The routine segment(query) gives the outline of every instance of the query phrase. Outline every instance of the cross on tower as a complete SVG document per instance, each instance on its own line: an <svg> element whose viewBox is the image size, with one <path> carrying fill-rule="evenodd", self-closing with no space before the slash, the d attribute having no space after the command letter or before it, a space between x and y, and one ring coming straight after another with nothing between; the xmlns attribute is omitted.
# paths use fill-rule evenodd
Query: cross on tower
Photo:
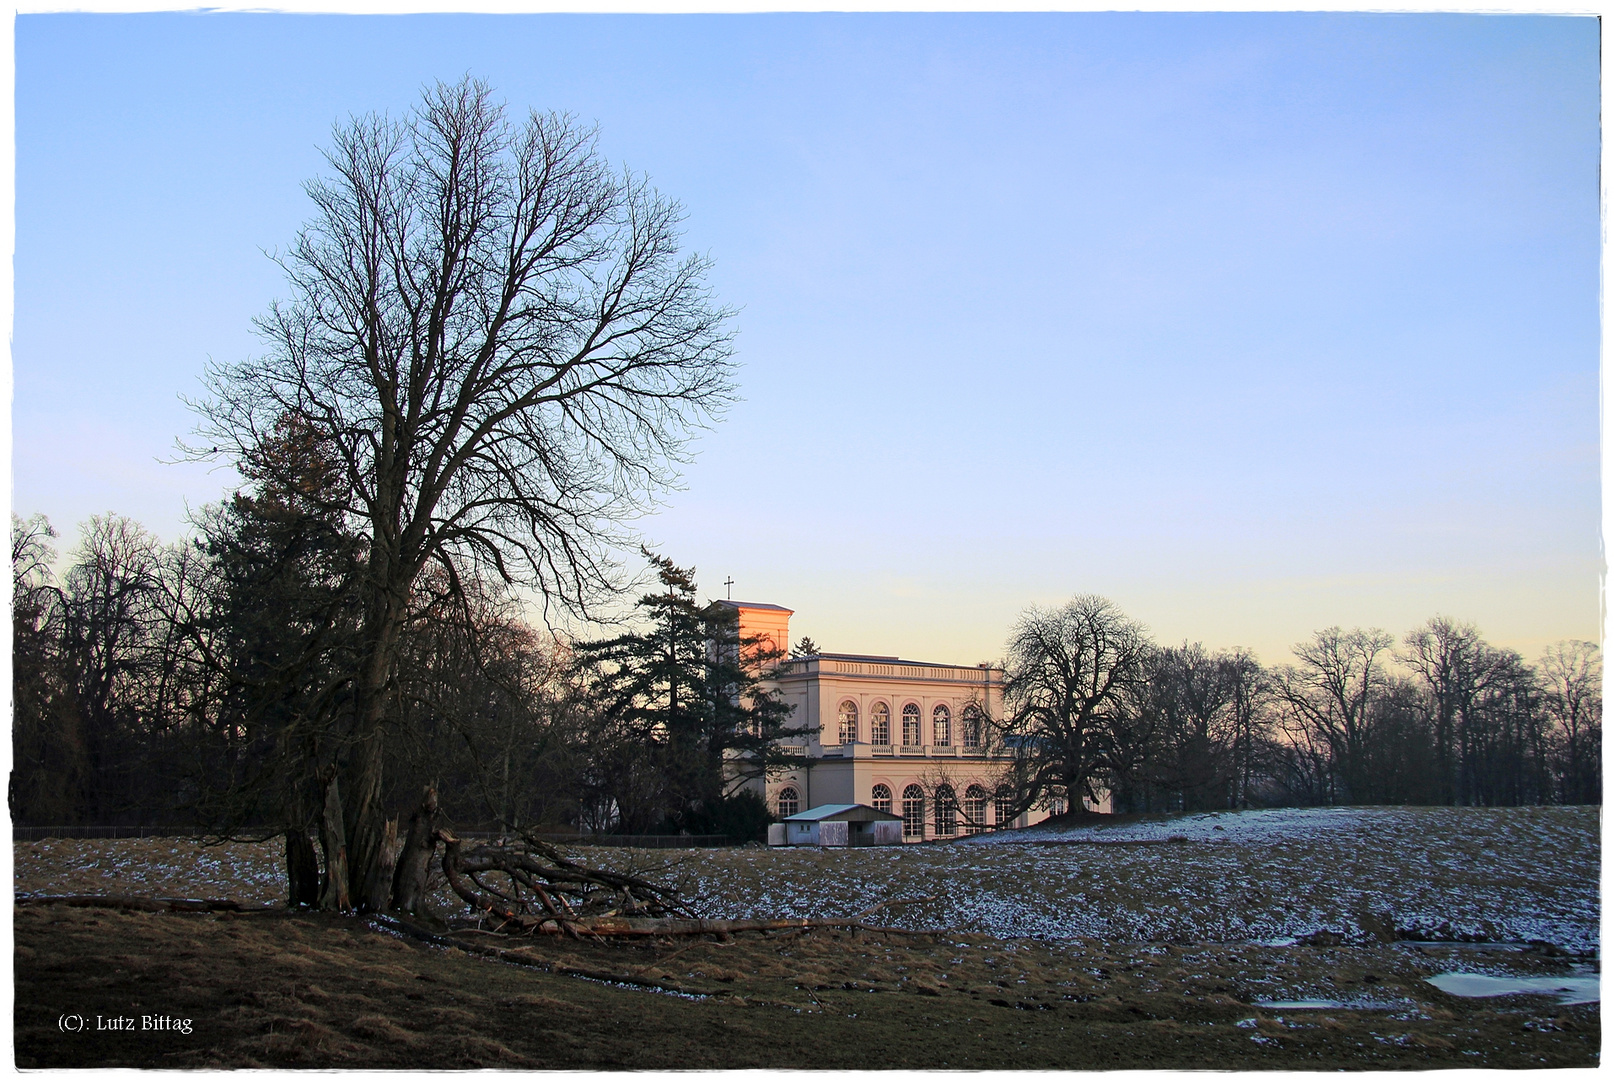
<svg viewBox="0 0 1614 1080"><path fill-rule="evenodd" d="M734 582L731 576L723 583L727 589L727 594L726 598L732 600L732 586Z"/></svg>

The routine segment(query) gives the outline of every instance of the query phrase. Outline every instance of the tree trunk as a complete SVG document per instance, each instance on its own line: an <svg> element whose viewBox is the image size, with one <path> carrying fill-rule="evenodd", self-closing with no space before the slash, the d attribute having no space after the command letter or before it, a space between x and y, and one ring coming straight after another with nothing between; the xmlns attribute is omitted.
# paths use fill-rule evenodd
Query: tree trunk
<svg viewBox="0 0 1614 1080"><path fill-rule="evenodd" d="M312 841L305 828L288 829L285 835L285 849L288 885L288 907L313 907L319 905L320 895L319 866Z"/></svg>
<svg viewBox="0 0 1614 1080"><path fill-rule="evenodd" d="M326 770L323 775L324 799L323 811L320 823L320 840L325 856L325 876L319 902L321 910L348 911L352 909L347 853L342 816L342 806L335 767Z"/></svg>
<svg viewBox="0 0 1614 1080"><path fill-rule="evenodd" d="M436 845L435 833L438 805L436 789L429 786L424 789L421 803L410 816L404 847L398 859L393 885L393 905L398 910L413 914L429 914L425 902L427 881L430 864Z"/></svg>
<svg viewBox="0 0 1614 1080"><path fill-rule="evenodd" d="M346 841L349 875L349 889L353 895L362 899L368 895L368 887L382 857L384 821L381 806L382 756L383 739L377 715L375 724L368 733L360 736L353 748L348 768ZM378 694L375 709L376 714L381 712Z"/></svg>
<svg viewBox="0 0 1614 1080"><path fill-rule="evenodd" d="M378 585L366 616L366 653L358 679L354 739L347 770L346 840L351 895L363 900L368 897L372 880L391 884L390 866L386 877L378 877L384 844L382 802L383 740L382 722L407 608L407 591L413 574L405 575L399 596L392 595L397 586ZM386 555L390 547L378 536L372 549L373 569L385 582L389 568L398 565L396 554Z"/></svg>
<svg viewBox="0 0 1614 1080"><path fill-rule="evenodd" d="M375 912L385 912L390 905L397 849L397 818L390 818L385 821L380 848L366 876L365 890L360 894L360 902L363 910Z"/></svg>

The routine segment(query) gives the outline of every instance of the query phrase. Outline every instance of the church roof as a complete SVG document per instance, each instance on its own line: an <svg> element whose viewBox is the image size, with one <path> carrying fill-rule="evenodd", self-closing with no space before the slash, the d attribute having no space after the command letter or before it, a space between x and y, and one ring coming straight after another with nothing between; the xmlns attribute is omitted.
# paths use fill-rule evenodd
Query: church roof
<svg viewBox="0 0 1614 1080"><path fill-rule="evenodd" d="M800 822L832 820L847 821L897 821L902 820L899 816L862 804L824 804L785 818L782 820Z"/></svg>
<svg viewBox="0 0 1614 1080"><path fill-rule="evenodd" d="M739 608L782 611L793 614L793 610L780 605L723 599L714 602Z"/></svg>

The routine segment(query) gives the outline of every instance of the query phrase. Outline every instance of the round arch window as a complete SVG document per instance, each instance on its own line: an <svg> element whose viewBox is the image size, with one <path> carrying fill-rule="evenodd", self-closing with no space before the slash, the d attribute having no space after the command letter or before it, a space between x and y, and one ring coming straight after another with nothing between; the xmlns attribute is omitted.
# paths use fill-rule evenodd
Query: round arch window
<svg viewBox="0 0 1614 1080"><path fill-rule="evenodd" d="M953 789L948 785L941 785L936 789L935 800L935 828L937 837L956 835L957 815L956 800Z"/></svg>
<svg viewBox="0 0 1614 1080"><path fill-rule="evenodd" d="M1012 790L1006 786L997 788L994 801L995 823L1000 826L1007 826L1012 819L1012 812L1014 804L1014 796Z"/></svg>
<svg viewBox="0 0 1614 1080"><path fill-rule="evenodd" d="M920 746L920 710L917 704L909 703L902 708L902 741L904 746Z"/></svg>
<svg viewBox="0 0 1614 1080"><path fill-rule="evenodd" d="M888 813L892 812L893 797L891 788L884 784L875 784L872 789L871 800L873 808Z"/></svg>
<svg viewBox="0 0 1614 1080"><path fill-rule="evenodd" d="M982 715L979 709L972 704L965 707L962 716L962 737L964 747L968 749L977 749L982 745L983 731Z"/></svg>
<svg viewBox="0 0 1614 1080"><path fill-rule="evenodd" d="M966 791L963 806L966 833L974 835L983 831L986 823L986 806L988 799L987 791L980 785L971 785Z"/></svg>
<svg viewBox="0 0 1614 1080"><path fill-rule="evenodd" d="M951 714L949 708L944 704L938 704L933 711L933 742L935 746L951 746Z"/></svg>
<svg viewBox="0 0 1614 1080"><path fill-rule="evenodd" d="M889 706L882 702L877 702L871 708L871 742L877 745L890 745L890 713Z"/></svg>
<svg viewBox="0 0 1614 1080"><path fill-rule="evenodd" d="M800 801L798 793L794 787L787 786L780 791L777 798L779 817L784 818L792 816L800 811Z"/></svg>
<svg viewBox="0 0 1614 1080"><path fill-rule="evenodd" d="M904 788L902 805L903 831L904 839L924 839L924 794L922 788L916 784L910 784Z"/></svg>
<svg viewBox="0 0 1614 1080"><path fill-rule="evenodd" d="M839 743L846 744L856 742L858 738L858 709L856 703L850 700L846 700L841 703L838 710L839 724Z"/></svg>

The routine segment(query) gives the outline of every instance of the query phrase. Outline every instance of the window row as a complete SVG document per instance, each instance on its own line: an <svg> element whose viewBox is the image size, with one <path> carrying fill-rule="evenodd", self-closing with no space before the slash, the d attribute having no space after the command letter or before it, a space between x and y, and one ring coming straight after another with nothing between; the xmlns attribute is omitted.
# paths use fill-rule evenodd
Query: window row
<svg viewBox="0 0 1614 1080"><path fill-rule="evenodd" d="M885 702L876 702L870 709L867 741L875 745L892 745L892 729L890 708ZM839 740L842 745L861 741L862 730L857 702L844 699L838 708ZM916 703L909 703L903 706L901 714L901 746L921 746L921 709ZM961 728L962 746L973 749L982 746L983 726L981 712L972 704L964 707ZM952 712L946 704L937 704L932 711L932 746L953 746Z"/></svg>
<svg viewBox="0 0 1614 1080"><path fill-rule="evenodd" d="M960 829L968 836L984 831L987 824L987 808L990 800L994 813L994 823L1007 826L1014 816L1013 798L1009 788L1000 788L993 797L980 785L971 785L966 790L961 804L952 787L944 784L936 788L933 800L934 835L940 837L957 835ZM909 784L903 789L901 808L904 839L924 839L927 795L919 784ZM892 789L884 784L875 784L871 792L873 808L889 813L895 813Z"/></svg>

